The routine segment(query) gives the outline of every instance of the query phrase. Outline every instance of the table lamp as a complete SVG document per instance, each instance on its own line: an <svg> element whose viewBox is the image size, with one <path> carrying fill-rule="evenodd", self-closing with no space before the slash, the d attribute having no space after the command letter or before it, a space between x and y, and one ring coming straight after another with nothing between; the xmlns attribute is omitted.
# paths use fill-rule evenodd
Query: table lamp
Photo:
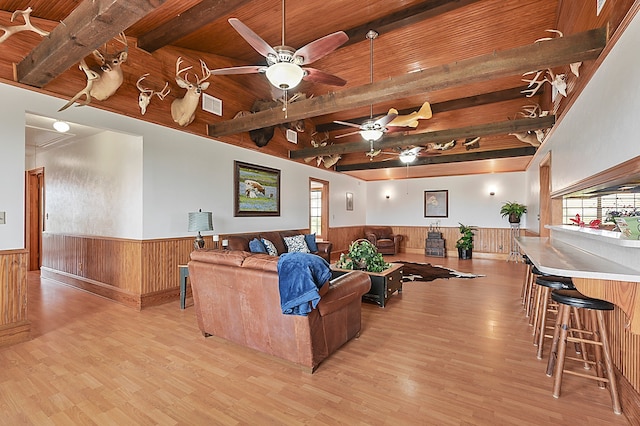
<svg viewBox="0 0 640 426"><path fill-rule="evenodd" d="M205 243L203 238L200 233L202 231L210 231L214 230L213 225L212 212L202 212L200 208L198 212L189 212L189 216L188 229L189 232L196 232L198 233L194 241L194 248L197 250L204 248Z"/></svg>

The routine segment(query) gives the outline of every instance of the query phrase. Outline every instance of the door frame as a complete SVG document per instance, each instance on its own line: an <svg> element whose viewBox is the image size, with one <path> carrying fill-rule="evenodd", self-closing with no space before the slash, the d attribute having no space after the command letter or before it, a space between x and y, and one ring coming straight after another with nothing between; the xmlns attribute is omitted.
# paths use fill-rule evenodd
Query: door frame
<svg viewBox="0 0 640 426"><path fill-rule="evenodd" d="M25 199L25 242L26 248L29 253L28 259L27 270L32 271L39 270L42 263L42 234L44 231L44 205L45 188L44 177L44 167L41 167L26 171L26 182L25 186L26 190Z"/></svg>

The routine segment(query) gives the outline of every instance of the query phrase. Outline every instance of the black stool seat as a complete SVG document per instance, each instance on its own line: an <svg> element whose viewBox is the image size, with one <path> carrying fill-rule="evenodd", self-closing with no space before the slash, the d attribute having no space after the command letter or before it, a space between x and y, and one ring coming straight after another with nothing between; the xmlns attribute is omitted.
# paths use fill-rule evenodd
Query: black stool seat
<svg viewBox="0 0 640 426"><path fill-rule="evenodd" d="M522 255L524 263L529 265L533 265L533 263L527 255Z"/></svg>
<svg viewBox="0 0 640 426"><path fill-rule="evenodd" d="M615 306L611 303L600 299L596 299L588 297L575 290L553 290L551 297L555 301L572 307L604 311L605 310L613 310Z"/></svg>
<svg viewBox="0 0 640 426"><path fill-rule="evenodd" d="M544 276L551 275L540 271L537 267L532 264L532 266L531 273L540 276Z"/></svg>
<svg viewBox="0 0 640 426"><path fill-rule="evenodd" d="M570 277L566 277L551 275L545 275L536 277L536 284L550 288L556 290L568 289L572 290L576 289Z"/></svg>

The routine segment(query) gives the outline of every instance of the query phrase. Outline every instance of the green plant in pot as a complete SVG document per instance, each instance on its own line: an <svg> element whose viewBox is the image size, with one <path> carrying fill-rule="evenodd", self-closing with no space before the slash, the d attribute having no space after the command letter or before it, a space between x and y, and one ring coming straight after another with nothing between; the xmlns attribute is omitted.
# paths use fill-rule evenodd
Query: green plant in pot
<svg viewBox="0 0 640 426"><path fill-rule="evenodd" d="M381 272L389 268L390 264L384 261L382 254L378 253L376 248L368 239L360 239L351 243L347 254L342 253L336 265L336 267L343 269L351 269L362 270L370 272Z"/></svg>
<svg viewBox="0 0 640 426"><path fill-rule="evenodd" d="M504 217L508 217L510 223L519 223L522 215L527 212L527 206L516 202L506 202L501 206L500 214Z"/></svg>
<svg viewBox="0 0 640 426"><path fill-rule="evenodd" d="M458 250L458 255L460 259L471 259L472 257L473 242L475 227L473 226L466 226L459 222L459 229L461 236L456 242L456 247Z"/></svg>

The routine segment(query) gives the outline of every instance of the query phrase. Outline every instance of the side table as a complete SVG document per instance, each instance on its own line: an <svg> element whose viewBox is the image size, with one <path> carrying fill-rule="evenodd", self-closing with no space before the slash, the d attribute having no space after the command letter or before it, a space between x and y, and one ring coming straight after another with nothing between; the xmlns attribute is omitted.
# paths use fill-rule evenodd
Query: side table
<svg viewBox="0 0 640 426"><path fill-rule="evenodd" d="M186 301L187 279L189 276L189 272L188 265L178 265L180 274L180 309L185 309Z"/></svg>

